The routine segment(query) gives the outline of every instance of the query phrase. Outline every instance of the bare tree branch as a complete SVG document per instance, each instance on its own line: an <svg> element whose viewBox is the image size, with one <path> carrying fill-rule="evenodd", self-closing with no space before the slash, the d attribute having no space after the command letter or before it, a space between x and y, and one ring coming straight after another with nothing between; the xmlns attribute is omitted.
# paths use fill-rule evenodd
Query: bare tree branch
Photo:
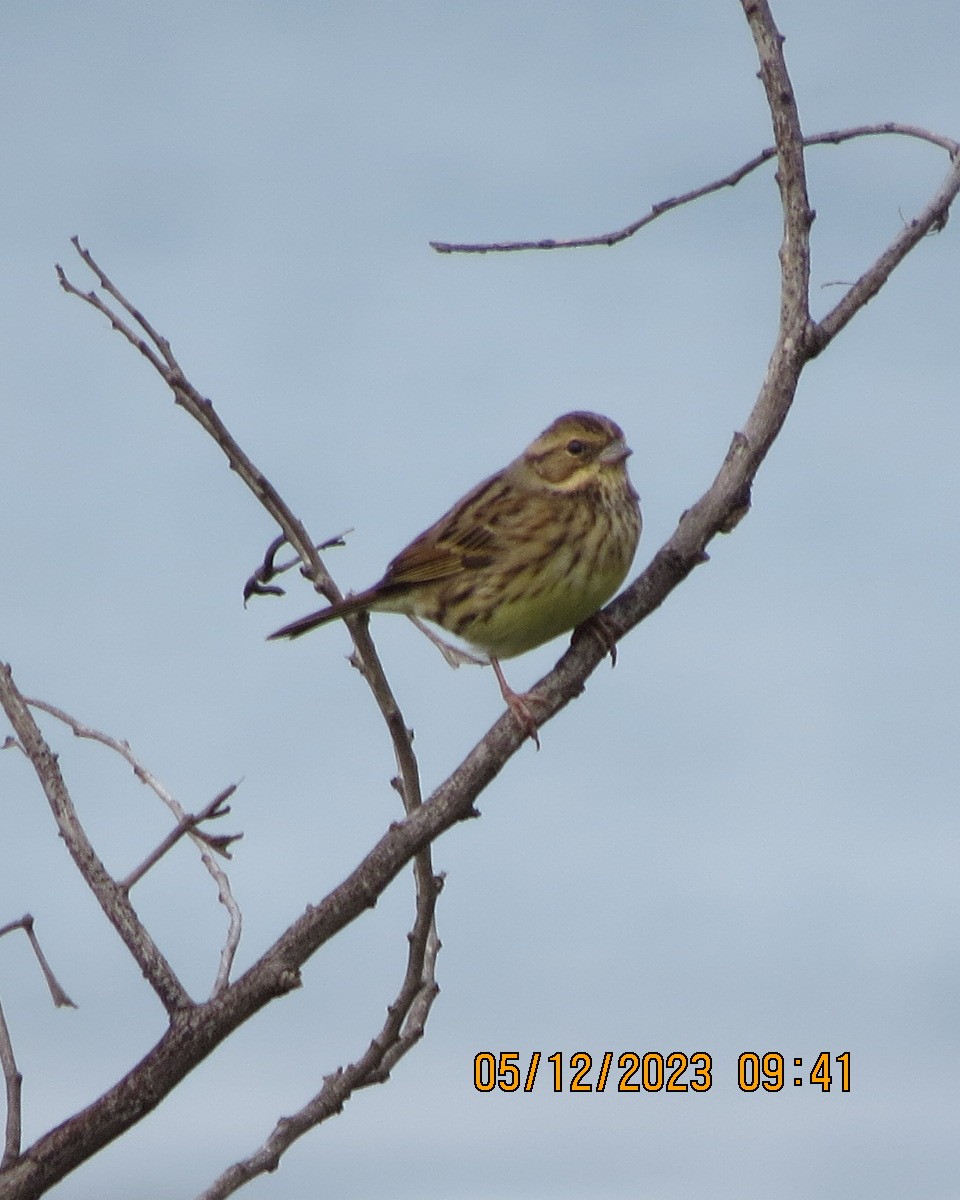
<svg viewBox="0 0 960 1200"><path fill-rule="evenodd" d="M278 576L301 564L300 556L290 559L281 564L276 564L276 555L288 541L282 533L272 541L266 551L262 562L246 582L243 589L244 606L253 595L285 595L285 589L271 583ZM315 546L316 552L321 553L328 548L345 546L346 535L353 530L346 530Z"/></svg>
<svg viewBox="0 0 960 1200"><path fill-rule="evenodd" d="M242 914L234 896L228 877L209 850L219 850L204 833L194 828L199 818L190 816L175 797L135 756L129 744L82 723L63 710L45 701L27 697L25 703L56 718L68 726L76 737L95 741L114 751L130 765L136 778L156 794L179 822L168 845L163 846L162 854L185 832L198 847L203 865L217 886L218 899L228 913L228 927L213 990L215 994L227 984L240 940L242 928ZM236 788L232 787L207 806L211 811ZM127 893L140 875L118 884ZM228 835L227 844L243 835Z"/></svg>
<svg viewBox="0 0 960 1200"><path fill-rule="evenodd" d="M359 865L330 894L295 921L245 974L203 1005L173 1009L168 1031L133 1070L93 1104L38 1140L0 1179L0 1200L33 1198L152 1109L188 1072L261 1007L299 985L299 969L311 954L370 906L411 859L416 859L417 911L404 982L378 1039L357 1062L332 1076L287 1127L281 1122L259 1151L230 1170L257 1173L275 1166L279 1154L304 1130L338 1109L353 1089L378 1080L417 1035L433 994L432 965L438 945L432 925L436 886L425 851L440 833L474 814L474 801L521 745L524 733L506 712L424 804L409 735L372 648L364 617L348 621L357 649L357 661L376 697L393 739L406 815L388 830ZM812 218L804 180L803 139L778 33L765 0L741 0L756 45L774 129L783 220L781 308L777 339L757 401L707 492L681 516L676 531L627 590L605 610L605 628L615 641L655 609L695 566L707 560L706 547L717 533L729 531L749 508L751 482L789 412L802 368L874 293L923 235L942 226L960 185L956 165L937 195L818 327L809 318L809 228ZM99 309L155 366L183 405L221 445L231 465L277 520L317 588L332 601L340 597L301 526L228 434L210 404L185 380L164 339L129 305L78 244L77 249L104 289L146 334L150 345L93 293L81 293L59 272L63 287ZM539 705L547 718L577 696L607 650L599 639L580 637L536 687ZM822 141L837 141L871 132L906 132L909 127L871 128L819 136ZM13 724L31 758L50 754ZM928 139L956 154L956 143L929 135ZM667 203L671 208L696 197L692 194ZM732 184L722 180L697 194ZM211 1195L228 1195L232 1185Z"/></svg>
<svg viewBox="0 0 960 1200"><path fill-rule="evenodd" d="M783 240L780 251L781 273L781 316L777 344L771 366L792 363L798 377L801 363L796 349L809 323L809 287L810 265L809 231L815 216L807 195L802 133L792 86L782 53L783 37L776 28L766 0L743 0L743 5L760 60L760 72L773 122L778 168L776 176L783 213ZM768 367L768 378L773 373Z"/></svg>
<svg viewBox="0 0 960 1200"><path fill-rule="evenodd" d="M228 846L240 838L242 834L216 836L207 834L198 828L206 820L216 819L229 814L231 808L224 803L236 790L237 785L230 785L222 791L197 814L186 814L178 824L144 860L120 882L120 886L129 893L136 883L179 841L189 833L199 842L227 858L231 857Z"/></svg>
<svg viewBox="0 0 960 1200"><path fill-rule="evenodd" d="M280 1119L267 1139L252 1155L232 1165L199 1196L197 1200L222 1200L259 1175L276 1170L283 1154L295 1141L327 1119L340 1113L347 1099L357 1089L386 1081L392 1068L422 1037L429 1010L439 990L435 982L434 967L440 944L434 929L433 908L443 880L433 880L434 901L418 906L417 922L410 934L411 952L404 981L396 1000L389 1006L387 1020L362 1057L345 1068L340 1068L324 1078L322 1090L294 1114Z"/></svg>
<svg viewBox="0 0 960 1200"><path fill-rule="evenodd" d="M349 1068L335 1072L317 1098L292 1118L285 1119L270 1140L270 1152L276 1154L309 1129L339 1109L355 1088L386 1079L392 1066L422 1035L423 1024L437 990L434 975L435 959L440 946L434 927L435 903L441 881L426 873L430 870L429 848L425 848L416 858L417 914L410 937L407 972L399 995L390 1007L387 1023L366 1054ZM128 745L81 724L54 706L31 699L31 703L66 722L77 736L92 738L114 749L132 764L139 779L147 783L178 813L182 813L180 806L134 757ZM230 787L196 816L184 815L176 828L139 868L118 885L126 891L186 832L191 832L196 823L214 813L234 789ZM19 1087L15 1070L10 1069L8 1089ZM248 1172L254 1162L266 1161L258 1154L244 1169ZM328 1107L331 1095L338 1097L334 1108ZM419 795L413 798L413 808L419 804ZM25 927L23 918L16 926ZM234 1171L230 1178L239 1178Z"/></svg>
<svg viewBox="0 0 960 1200"><path fill-rule="evenodd" d="M72 243L83 261L96 276L101 286L144 331L154 348L137 335L94 291L84 292L72 284L58 263L56 270L61 287L106 315L116 329L148 359L173 392L175 402L193 417L218 444L226 456L229 464L277 523L287 541L303 563L303 572L313 583L315 589L332 602L343 598L328 572L305 528L273 486L257 468L235 440L215 410L211 401L200 394L186 378L173 354L169 343L119 291L89 253L80 246L78 238L74 237ZM345 619L361 663L361 672L369 684L390 734L406 798L411 802L420 795L418 767L410 743L409 731L387 680L370 635L366 618L362 615Z"/></svg>
<svg viewBox="0 0 960 1200"><path fill-rule="evenodd" d="M141 350L174 392L175 400L193 416L224 450L230 464L279 525L283 536L300 558L304 572L314 583L315 588L333 602L342 596L323 564L311 538L277 492L235 441L209 400L201 396L184 376L166 338L162 337L122 295L91 256L74 237L73 244L102 287L137 323L159 352L154 354L94 293L83 293L69 282L61 268L56 269L63 289L82 298L109 317L114 327ZM387 727L398 766L397 787L408 815L422 804L418 764L412 749L412 736L388 682L370 636L366 613L346 621L356 648L351 660L368 684ZM425 939L434 919L435 887L429 842L420 846L414 862L417 914L415 928L422 927L424 911L431 912ZM256 578L258 583L266 583L276 575L275 555L282 543L275 539ZM416 963L419 949L412 943L408 963ZM342 1079L353 1087L355 1072L346 1072ZM325 544L338 544L339 537Z"/></svg>
<svg viewBox="0 0 960 1200"><path fill-rule="evenodd" d="M0 1004L0 1068L2 1068L5 1084L6 1113L5 1124L4 1149L0 1164L0 1172L16 1161L19 1155L22 1129L22 1075L18 1069L8 1027Z"/></svg>
<svg viewBox="0 0 960 1200"><path fill-rule="evenodd" d="M952 166L939 188L918 216L907 222L900 233L878 259L850 288L838 304L811 330L812 348L818 354L879 291L895 268L918 243L932 233L940 232L946 225L950 208L960 189L960 147L955 143L952 158Z"/></svg>
<svg viewBox="0 0 960 1200"><path fill-rule="evenodd" d="M0 702L35 770L51 807L61 835L78 869L106 915L168 1012L173 1013L192 1004L190 997L134 910L123 888L114 881L95 852L80 822L54 755L45 741L13 679L9 666L0 662Z"/></svg>
<svg viewBox="0 0 960 1200"><path fill-rule="evenodd" d="M72 285L58 266L58 277L66 292L79 296L110 318L112 325L145 356L173 390L176 402L191 413L224 450L229 462L280 525L285 539L296 550L316 588L333 601L340 596L306 532L262 474L258 471L226 429L210 403L191 386L181 372L169 344L124 297L75 238L77 252L96 275L104 291L115 300L143 330L154 348L142 339L94 292L84 293ZM348 622L355 644L354 663L366 679L386 723L400 770L396 783L408 814L422 805L418 766L412 751L411 735L389 686L369 635L367 618L362 616ZM433 980L435 955L440 945L433 926L436 889L428 841L415 854L414 872L416 882L417 914L409 951L408 972L420 981L412 1003L427 990L432 996L436 986ZM381 1053L374 1059L366 1056L339 1077L338 1090L363 1085L373 1070L382 1070L385 1055L395 1061L405 1049L399 1035L384 1042ZM251 590L277 572L274 557L282 542L274 541ZM403 1020L404 1003L399 1003L400 1021L409 1040L412 1024ZM433 957L425 955L428 943L433 949ZM422 1020L430 1008L421 1004ZM424 983L425 961L430 966ZM308 1127L317 1121L308 1117Z"/></svg>
<svg viewBox="0 0 960 1200"><path fill-rule="evenodd" d="M171 350L170 344L123 295L113 284L87 250L81 248L78 237L73 237L72 243L86 266L96 275L101 287L145 331L148 340L144 340L94 291L84 292L72 284L58 263L56 269L61 287L69 294L73 294L105 315L113 327L144 355L174 393L174 400L199 423L222 449L230 465L281 527L288 542L312 570L312 578L319 591L330 600L341 599L340 593L323 567L303 526L284 503L274 487L257 469L223 424L210 401L202 396L187 380Z"/></svg>
<svg viewBox="0 0 960 1200"><path fill-rule="evenodd" d="M25 932L49 990L55 1007L77 1007L61 986L47 960L35 932L33 916L28 913L19 919L0 927L0 937L20 928Z"/></svg>
<svg viewBox="0 0 960 1200"><path fill-rule="evenodd" d="M393 825L349 876L317 905L309 908L246 973L206 1003L173 1011L167 1032L133 1069L101 1097L37 1140L0 1178L0 1200L32 1200L151 1111L197 1065L242 1024L271 1001L300 986L300 967L313 953L370 906L415 855L453 824L472 815L472 798L492 776L493 757L486 755L465 774L460 773L407 817ZM375 1071L381 1059L361 1061ZM424 920L424 906L420 906L417 921Z"/></svg>
<svg viewBox="0 0 960 1200"><path fill-rule="evenodd" d="M22 1123L22 1076L16 1064L11 1037L0 1005L0 1063L5 1081L6 1107L4 1150L0 1165L0 1172L15 1161L19 1154ZM55 1006L77 1008L58 982L41 948L35 932L33 916L28 913L19 919L0 927L0 937L19 929L24 930L43 975Z"/></svg>
<svg viewBox="0 0 960 1200"><path fill-rule="evenodd" d="M483 254L538 250L553 250L615 245L628 239L666 213L718 191L735 186L747 176L778 155L778 149L775 145L766 148L748 161L721 178L671 198L655 203L644 216L615 231L567 239L555 238L503 241L493 243L430 241L429 246L439 253ZM960 153L960 143L952 139L913 125L896 122L885 122L820 133L802 139L802 146L838 145L853 139L883 135L899 135L926 141L947 151L953 161Z"/></svg>

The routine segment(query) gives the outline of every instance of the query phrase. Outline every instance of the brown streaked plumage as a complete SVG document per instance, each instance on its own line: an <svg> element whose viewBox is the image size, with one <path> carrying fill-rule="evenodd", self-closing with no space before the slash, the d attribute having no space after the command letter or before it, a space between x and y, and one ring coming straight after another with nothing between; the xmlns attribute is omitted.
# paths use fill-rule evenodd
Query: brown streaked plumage
<svg viewBox="0 0 960 1200"><path fill-rule="evenodd" d="M535 742L537 725L526 698L509 689L498 661L523 653L585 622L616 592L631 565L641 532L639 503L624 465L631 452L618 425L604 415L576 411L556 419L513 463L479 484L391 561L382 579L369 588L277 630L270 638L295 638L324 623L365 610L396 612L433 623L486 653L497 675L504 699Z"/></svg>

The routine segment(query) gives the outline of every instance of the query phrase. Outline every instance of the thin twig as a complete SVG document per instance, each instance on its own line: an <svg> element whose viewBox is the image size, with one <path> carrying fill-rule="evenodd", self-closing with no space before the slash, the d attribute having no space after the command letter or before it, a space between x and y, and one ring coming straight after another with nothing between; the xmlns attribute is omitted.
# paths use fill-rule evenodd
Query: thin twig
<svg viewBox="0 0 960 1200"><path fill-rule="evenodd" d="M170 965L137 915L124 891L109 874L90 843L65 784L56 758L44 739L23 697L15 685L9 666L0 662L0 702L43 787L61 835L79 871L121 939L169 1013L191 1005L192 1001Z"/></svg>
<svg viewBox="0 0 960 1200"><path fill-rule="evenodd" d="M61 287L106 315L114 328L144 355L173 391L175 402L193 417L218 444L226 456L229 464L277 523L287 541L303 563L303 571L319 593L333 603L343 598L326 568L305 528L276 490L237 443L217 413L211 401L200 394L186 378L172 352L170 345L112 283L93 257L74 236L72 242L82 260L96 276L101 286L141 328L155 347L156 352L141 338L94 292L84 292L71 283L58 263L56 270ZM417 764L411 748L408 728L403 720L377 654L365 620L359 616L345 619L362 665L362 672L372 691L388 728L407 797L419 796L420 787Z"/></svg>
<svg viewBox="0 0 960 1200"><path fill-rule="evenodd" d="M469 253L478 254L535 250L552 250L615 245L632 237L643 228L668 212L718 191L735 186L755 170L777 156L776 145L766 148L747 162L723 177L674 197L655 203L644 216L617 230L606 233L566 239L546 238L488 243L457 243L433 240L428 244L439 253ZM900 135L927 141L947 151L954 160L960 153L960 143L917 126L892 122L826 132L802 138L802 146L837 145L852 139L881 135Z"/></svg>
<svg viewBox="0 0 960 1200"><path fill-rule="evenodd" d="M243 590L244 607L252 595L284 595L285 591L281 586L271 584L275 578L301 564L299 555L280 564L276 564L276 555L287 542L286 537L281 533L269 545L261 563L245 583ZM334 547L346 546L345 538L353 529L348 529L318 544L314 548L319 553Z"/></svg>
<svg viewBox="0 0 960 1200"><path fill-rule="evenodd" d="M28 913L19 919L0 927L0 937L21 928L27 937L56 1007L77 1008L75 1004L66 993L58 981L43 952L35 932L33 916Z"/></svg>
<svg viewBox="0 0 960 1200"><path fill-rule="evenodd" d="M218 848L212 845L204 833L188 826L192 819L179 802L159 780L134 754L129 744L81 722L60 708L38 698L25 698L27 704L50 715L68 726L76 737L95 741L114 751L130 765L136 778L153 792L171 812L178 823L177 828L182 827L199 849L201 861L217 887L218 899L228 913L228 929L221 952L213 993L221 991L228 983L242 932L242 913L233 894L229 878L209 850ZM242 835L228 836L228 844L236 839ZM128 891L132 883L118 885ZM221 797L217 797L213 803L217 804Z"/></svg>
<svg viewBox="0 0 960 1200"><path fill-rule="evenodd" d="M960 191L960 153L953 155L952 166L937 191L917 216L906 223L891 244L870 267L850 288L834 308L810 330L811 351L818 354L879 291L896 267L917 244L930 234L941 232L946 224L951 206Z"/></svg>
<svg viewBox="0 0 960 1200"><path fill-rule="evenodd" d="M135 885L170 849L187 834L193 834L195 839L227 858L231 857L228 847L243 834L216 836L207 834L198 828L202 822L226 816L232 810L224 803L236 790L237 785L230 785L210 801L198 814L186 814L178 824L150 853L141 864L120 881L120 886L129 893Z"/></svg>
<svg viewBox="0 0 960 1200"><path fill-rule="evenodd" d="M18 1158L20 1153L22 1124L22 1075L18 1068L14 1054L11 1036L0 1004L0 1065L2 1069L5 1083L6 1109L4 1149L0 1165L1 1172L13 1164Z"/></svg>
<svg viewBox="0 0 960 1200"><path fill-rule="evenodd" d="M434 929L434 909L443 880L432 880L432 896L422 905L418 905L417 922L410 935L411 950L403 983L395 1001L390 1005L384 1026L360 1058L345 1068L339 1068L325 1077L320 1091L296 1112L279 1120L266 1140L254 1153L230 1166L199 1196L197 1200L223 1200L255 1177L276 1170L282 1156L293 1143L327 1119L338 1114L354 1091L387 1080L393 1067L420 1040L432 1004L439 990L435 982L434 969L440 945Z"/></svg>
<svg viewBox="0 0 960 1200"><path fill-rule="evenodd" d="M18 1069L14 1054L11 1035L0 1005L0 1063L5 1081L6 1111L4 1150L0 1164L0 1172L11 1165L19 1157L22 1126L22 1076ZM59 983L42 950L34 928L34 918L28 913L18 919L0 927L0 938L16 930L24 930L56 1007L77 1008Z"/></svg>
<svg viewBox="0 0 960 1200"><path fill-rule="evenodd" d="M55 266L61 288L95 308L109 319L113 328L124 336L153 366L173 392L175 402L193 417L214 439L227 457L228 462L280 526L287 540L305 562L309 561L315 586L331 601L341 599L340 594L320 561L302 524L284 503L276 490L255 466L226 428L209 400L202 396L187 380L171 350L170 344L121 293L75 236L71 241L82 260L95 275L104 291L115 300L147 335L148 342L142 338L94 291L84 292L71 283L60 265Z"/></svg>

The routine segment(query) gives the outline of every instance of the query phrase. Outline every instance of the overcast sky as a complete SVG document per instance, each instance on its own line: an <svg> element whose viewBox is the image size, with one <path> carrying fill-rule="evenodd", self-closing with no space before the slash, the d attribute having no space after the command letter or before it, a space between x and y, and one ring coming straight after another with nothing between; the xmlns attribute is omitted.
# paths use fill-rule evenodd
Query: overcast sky
<svg viewBox="0 0 960 1200"><path fill-rule="evenodd" d="M240 779L229 826L245 832L229 872L246 920L238 967L246 967L296 915L338 883L399 812L390 747L336 625L292 645L265 644L264 634L316 606L305 582L243 609L241 589L275 531L208 439L101 317L57 289L53 263L90 287L68 241L74 233L168 338L189 376L317 538L354 530L327 562L343 589L367 586L407 541L562 412L582 407L612 415L627 431L646 524L635 567L643 567L709 482L761 384L777 321L779 213L772 168L658 222L619 248L520 256L440 257L427 241L565 237L617 229L661 200L728 173L772 140L754 50L738 3L610 4L49 3L8 5L0 39L4 155L0 473L5 500L0 652L23 689L122 739L193 811ZM802 379L794 411L759 476L750 515L589 682L586 693L524 747L479 802L483 815L438 842L441 992L424 1039L385 1086L363 1093L242 1194L252 1200L391 1195L397 1200L556 1200L955 1197L957 1176L958 838L957 792L960 257L954 223L927 241ZM304 988L255 1019L140 1126L59 1186L62 1200L190 1198L366 1047L401 979L413 890L405 873L381 902L306 967ZM28 910L76 1011L53 1011L21 940L0 942L0 993L23 1074L26 1143L113 1084L162 1034L163 1014L73 870L25 759L0 755L0 924ZM904 10L860 0L783 0L775 6L806 132L898 119L959 137L960 7L923 0ZM949 166L942 151L899 138L811 151L814 312L823 314L929 196ZM503 708L491 671L450 668L406 621L381 615L371 625L418 749L427 791L456 765ZM478 1094L472 1085L475 1054L709 1051L715 1080L708 1094ZM110 869L122 875L169 829L169 818L118 759L43 720L81 814ZM183 845L133 893L140 912L195 996L207 995L225 922L195 855ZM790 1082L777 1094L737 1089L741 1052L782 1052ZM851 1054L851 1092L793 1085L822 1051ZM561 640L507 665L515 688L531 685L565 648Z"/></svg>

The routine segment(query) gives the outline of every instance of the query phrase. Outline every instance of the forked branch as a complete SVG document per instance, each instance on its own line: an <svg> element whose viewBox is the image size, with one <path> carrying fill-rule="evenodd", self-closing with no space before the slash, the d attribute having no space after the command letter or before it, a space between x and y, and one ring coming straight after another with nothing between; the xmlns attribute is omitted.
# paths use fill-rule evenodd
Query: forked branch
<svg viewBox="0 0 960 1200"><path fill-rule="evenodd" d="M5 1085L6 1112L3 1155L0 1159L0 1172L14 1162L19 1155L22 1126L22 1076L18 1068L8 1027L0 1005L0 1063ZM26 914L19 919L0 927L0 937L21 929L26 935L48 987L54 1004L58 1007L76 1007L57 980L41 948L34 929L33 915Z"/></svg>
<svg viewBox="0 0 960 1200"><path fill-rule="evenodd" d="M188 994L135 911L125 890L113 879L96 853L80 821L59 767L56 755L51 751L33 717L25 700L14 683L9 666L0 662L0 701L12 726L40 781L65 844L83 878L169 1014L190 1006L192 1002Z"/></svg>
<svg viewBox="0 0 960 1200"><path fill-rule="evenodd" d="M183 836L189 836L199 849L201 862L216 885L218 898L228 913L228 926L213 990L215 994L227 985L238 947L242 929L242 916L227 876L211 851L228 856L228 846L243 835L211 835L198 828L199 822L223 811L222 804L235 789L232 785L196 816L189 815L176 798L134 754L128 743L85 724L56 706L38 699L24 697L25 703L31 707L44 712L65 724L77 738L88 739L104 746L116 753L131 767L135 777L155 794L170 811L178 823L172 832L140 867L118 885L126 894L145 872Z"/></svg>
<svg viewBox="0 0 960 1200"><path fill-rule="evenodd" d="M354 1077L352 1067L333 1075L288 1129L282 1121L258 1153L236 1167L236 1183L215 1184L207 1196L226 1195L253 1173L269 1169L301 1129L337 1108L351 1089L378 1079L417 1032L417 1014L429 1007L431 958L436 944L432 924L436 885L423 851L446 829L472 815L475 799L521 745L523 734L508 713L495 724L454 771L422 805L405 726L388 690L381 690L378 661L368 656L365 625L351 623L360 661L392 732L407 815L390 828L353 872L332 893L294 922L252 968L206 1004L173 1012L170 1029L138 1066L97 1102L39 1140L0 1177L0 1199L34 1197L144 1115L229 1034L265 1004L298 984L300 966L315 950L371 905L408 862L417 857L418 907L408 966L396 1009L384 1027L392 1044L360 1058L367 1075ZM750 486L792 403L801 370L882 285L919 239L942 226L960 187L960 155L953 140L926 137L951 152L952 168L935 196L818 326L809 318L809 226L812 216L806 193L802 135L779 36L765 0L741 0L757 48L774 134L784 231L781 249L781 308L778 335L756 403L705 494L683 514L674 533L622 595L606 609L606 628L619 638L661 604L686 575L707 558L706 548L717 533L730 530L749 505ZM210 404L186 382L166 343L116 291L86 252L77 248L101 285L145 336L146 340L94 293L81 293L61 275L62 286L102 310L166 379L177 400L217 439L237 472L271 512L318 587L332 601L339 596L306 534L226 432ZM535 689L546 719L578 694L606 651L594 638L579 638ZM819 136L825 142L871 133L906 133L906 127L879 127ZM736 181L728 179L665 203L661 212ZM661 214L655 210L635 228ZM772 156L766 151L753 166Z"/></svg>

